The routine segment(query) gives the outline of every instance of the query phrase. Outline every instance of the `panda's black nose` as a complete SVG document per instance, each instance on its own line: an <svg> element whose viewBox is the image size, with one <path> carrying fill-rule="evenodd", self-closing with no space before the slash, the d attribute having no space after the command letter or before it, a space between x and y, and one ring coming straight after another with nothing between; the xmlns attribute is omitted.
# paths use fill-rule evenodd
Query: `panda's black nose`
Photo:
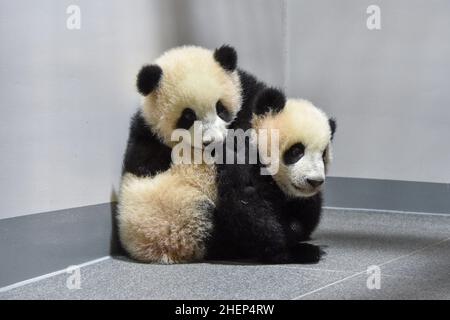
<svg viewBox="0 0 450 320"><path fill-rule="evenodd" d="M322 179L307 179L308 185L309 183L312 187L316 188L323 184L324 182L324 180Z"/></svg>

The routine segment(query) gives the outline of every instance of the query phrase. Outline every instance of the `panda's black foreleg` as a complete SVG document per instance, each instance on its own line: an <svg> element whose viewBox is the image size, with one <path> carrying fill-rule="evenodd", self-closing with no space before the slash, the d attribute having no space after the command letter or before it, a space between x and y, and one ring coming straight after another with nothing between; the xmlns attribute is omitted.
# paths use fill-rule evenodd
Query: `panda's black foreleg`
<svg viewBox="0 0 450 320"><path fill-rule="evenodd" d="M320 246L308 243L297 243L291 250L295 256L295 262L302 264L311 264L318 263L326 253L322 249Z"/></svg>
<svg viewBox="0 0 450 320"><path fill-rule="evenodd" d="M255 258L260 261L278 260L285 263L288 259L287 248L287 244L283 230L279 222L271 215L272 211L269 205L261 199L248 195L246 190L239 188L230 188L226 193L221 195L215 212L214 225L214 230L208 251L208 257L215 259L244 259Z"/></svg>
<svg viewBox="0 0 450 320"><path fill-rule="evenodd" d="M123 161L123 173L131 173L137 176L151 176L157 174L155 173L166 171L171 166L171 148L162 143L156 135L149 128L144 119L141 111L137 111L131 119L130 130L127 145Z"/></svg>
<svg viewBox="0 0 450 320"><path fill-rule="evenodd" d="M311 239L311 235L318 225L320 221L322 208L322 195L319 193L310 198L292 200L286 203L282 211L283 211L284 224L286 225L288 236L293 240L298 242L301 241L306 241Z"/></svg>
<svg viewBox="0 0 450 320"><path fill-rule="evenodd" d="M250 232L249 233L250 238L247 243L242 244L246 246L249 253L256 253L256 259L262 262L278 264L279 263L318 263L325 252L319 246L307 243L300 243L296 241L292 241L286 232L284 227L280 222L275 215L270 214L266 215L262 215L260 210L260 215L253 218L249 217Z"/></svg>

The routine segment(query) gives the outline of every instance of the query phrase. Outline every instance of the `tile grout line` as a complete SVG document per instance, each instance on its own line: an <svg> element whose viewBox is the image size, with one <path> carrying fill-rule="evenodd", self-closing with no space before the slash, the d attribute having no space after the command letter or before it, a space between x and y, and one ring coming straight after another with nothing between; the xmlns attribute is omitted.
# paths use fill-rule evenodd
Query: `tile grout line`
<svg viewBox="0 0 450 320"><path fill-rule="evenodd" d="M295 297L290 300L298 300L304 297L312 294L327 288L339 283L343 282L347 280L357 276L366 272L366 270L359 272L343 278L316 289L303 294Z"/></svg>
<svg viewBox="0 0 450 320"><path fill-rule="evenodd" d="M303 271L317 271L335 273L342 273L359 272L359 270L349 270L349 271L333 269L310 268L304 267L286 266L282 265L277 265L278 268L282 268L295 269ZM401 276L393 274L388 274L383 272L383 275L389 277L395 277L410 278L413 276Z"/></svg>
<svg viewBox="0 0 450 320"><path fill-rule="evenodd" d="M349 271L341 270L330 269L314 268L300 267L292 266L280 265L276 265L276 267L286 268L291 269L303 270L308 271L318 271L329 272L342 273L346 273ZM352 270L355 271L357 270Z"/></svg>
<svg viewBox="0 0 450 320"><path fill-rule="evenodd" d="M392 259L385 262L379 265L380 267L388 264L393 262L410 256L428 249L439 245L450 240L450 237L447 238L431 244L427 246L420 248L409 253Z"/></svg>
<svg viewBox="0 0 450 320"><path fill-rule="evenodd" d="M435 246L439 245L450 240L450 237L449 237L421 248L413 251L407 254L391 259L380 264L373 264L380 267L388 264L393 262L407 257L423 251ZM312 294L332 286L350 279L367 272L367 270L364 270L343 278L316 289L295 297L290 300L298 300L304 297Z"/></svg>
<svg viewBox="0 0 450 320"><path fill-rule="evenodd" d="M59 270L42 275L18 282L15 283L4 287L0 287L0 293L4 293L13 289L14 289L33 283L37 282L56 276L67 272L67 268L64 268ZM77 266L81 268L101 262L107 260L111 258L111 256L105 256L100 258L92 260L79 264L75 264L72 266Z"/></svg>
<svg viewBox="0 0 450 320"><path fill-rule="evenodd" d="M368 213L373 212L377 213L398 214L412 215L429 216L434 216L445 217L450 218L450 213L433 213L427 212L405 211L397 210L381 209L359 208L340 207L328 206L324 206L323 209L334 210L344 211L363 212Z"/></svg>
<svg viewBox="0 0 450 320"><path fill-rule="evenodd" d="M322 272L339 273L347 273L347 274L351 272L359 272L359 270L349 270L349 271L334 269L330 269L312 268L302 267L290 266L280 265L276 265L277 268L284 268L297 270L304 271L318 271ZM410 278L413 276L399 276L399 275L384 273L383 271L383 275L389 277L395 277Z"/></svg>

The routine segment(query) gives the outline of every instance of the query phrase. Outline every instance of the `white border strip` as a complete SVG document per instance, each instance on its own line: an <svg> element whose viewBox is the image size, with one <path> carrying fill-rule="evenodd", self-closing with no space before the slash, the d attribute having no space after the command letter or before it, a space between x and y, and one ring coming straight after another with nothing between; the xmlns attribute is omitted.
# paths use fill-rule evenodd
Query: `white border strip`
<svg viewBox="0 0 450 320"><path fill-rule="evenodd" d="M3 293L13 289L27 285L36 282L52 277L57 275L62 274L67 272L67 268L64 269L49 273L36 277L22 281L0 288L0 293ZM111 258L111 256L107 256L100 258L75 265L81 268L87 266L107 260Z"/></svg>
<svg viewBox="0 0 450 320"><path fill-rule="evenodd" d="M446 217L450 218L450 212L448 213L431 213L423 212L405 211L393 210L385 209L381 209L359 208L349 208L341 207L323 206L323 209L339 210L346 211L356 211L369 212L395 214L419 215L433 216L437 216Z"/></svg>

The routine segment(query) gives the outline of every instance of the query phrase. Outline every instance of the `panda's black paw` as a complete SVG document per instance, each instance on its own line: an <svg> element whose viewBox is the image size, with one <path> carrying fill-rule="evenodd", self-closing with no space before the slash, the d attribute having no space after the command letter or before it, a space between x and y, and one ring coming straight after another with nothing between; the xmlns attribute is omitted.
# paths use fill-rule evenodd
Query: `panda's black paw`
<svg viewBox="0 0 450 320"><path fill-rule="evenodd" d="M294 263L309 264L315 264L319 262L327 253L319 246L307 243L299 243L293 247L291 252L293 257Z"/></svg>

